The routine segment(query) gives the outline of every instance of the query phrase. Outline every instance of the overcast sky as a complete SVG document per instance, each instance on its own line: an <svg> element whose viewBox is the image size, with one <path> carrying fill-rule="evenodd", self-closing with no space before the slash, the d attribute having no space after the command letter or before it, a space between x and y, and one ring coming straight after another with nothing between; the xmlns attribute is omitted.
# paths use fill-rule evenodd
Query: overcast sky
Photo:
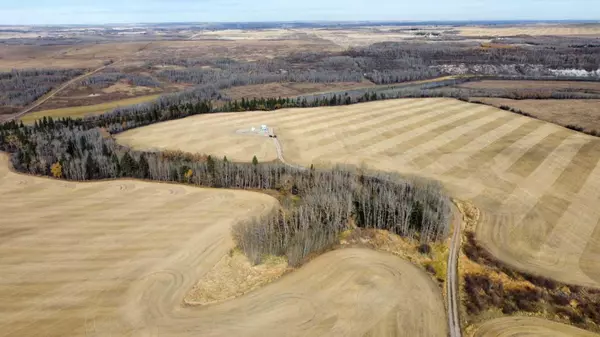
<svg viewBox="0 0 600 337"><path fill-rule="evenodd" d="M178 22L220 22L247 21L344 20L388 20L411 21L438 20L558 20L570 19L579 20L600 20L600 0L251 0L98 0L94 1L76 0L0 0L0 24L88 24L111 23Z"/></svg>

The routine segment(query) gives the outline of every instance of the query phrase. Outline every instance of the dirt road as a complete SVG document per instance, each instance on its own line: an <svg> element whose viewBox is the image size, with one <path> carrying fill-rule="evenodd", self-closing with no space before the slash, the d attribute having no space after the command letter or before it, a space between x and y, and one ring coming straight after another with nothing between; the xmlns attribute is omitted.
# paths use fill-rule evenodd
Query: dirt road
<svg viewBox="0 0 600 337"><path fill-rule="evenodd" d="M458 269L458 255L460 249L461 235L462 217L458 211L453 206L455 214L454 221L454 231L450 246L450 251L448 259L447 274L447 280L446 284L447 288L447 305L449 329L450 337L462 337L459 316L458 303L459 299L458 292L458 277L457 273Z"/></svg>

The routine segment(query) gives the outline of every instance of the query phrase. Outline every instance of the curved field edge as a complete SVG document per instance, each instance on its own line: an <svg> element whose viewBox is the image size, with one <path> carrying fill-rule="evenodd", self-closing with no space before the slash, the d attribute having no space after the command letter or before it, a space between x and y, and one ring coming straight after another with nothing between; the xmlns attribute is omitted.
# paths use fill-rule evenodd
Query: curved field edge
<svg viewBox="0 0 600 337"><path fill-rule="evenodd" d="M0 154L0 185L2 189L0 212L4 215L0 246L3 281L0 287L1 335L33 335L43 330L46 336L105 334L146 335L159 331L170 336L187 336L194 333L213 336L302 335L331 335L332 330L344 335L387 335L409 330L413 336L446 336L445 312L438 286L423 272L408 262L388 254L362 249L345 249L328 253L316 258L298 270L267 286L234 300L204 308L181 307L186 292L233 247L229 229L235 222L254 214L268 211L278 203L274 198L252 192L208 189L180 185L158 184L127 179L110 181L77 183L17 174L9 171L7 155Z"/></svg>
<svg viewBox="0 0 600 337"><path fill-rule="evenodd" d="M538 318L530 317L505 317L487 321L479 326L470 337L520 337L537 336L560 337L598 337L600 335L584 330L564 324L554 322Z"/></svg>
<svg viewBox="0 0 600 337"><path fill-rule="evenodd" d="M218 144L223 151L236 151L235 143L239 140L234 131L249 125L267 124L274 129L284 149L286 161L303 165L325 166L340 163L365 165L376 170L418 174L441 181L452 196L462 200L472 200L482 211L482 226L478 226L477 237L492 254L515 267L571 284L600 287L597 244L600 233L600 210L596 207L600 194L600 140L545 122L510 113L493 107L471 104L452 99L429 99L404 99L363 103L349 106L278 110L274 112L256 112L197 116L164 124L165 135L181 127L199 126L193 135L195 150L203 153L207 143ZM258 153L259 148L249 145L244 151ZM170 145L175 150L179 146L175 139ZM142 137L146 128L140 128L137 133ZM153 142L146 142L144 148L155 146ZM160 128L161 123L151 127Z"/></svg>

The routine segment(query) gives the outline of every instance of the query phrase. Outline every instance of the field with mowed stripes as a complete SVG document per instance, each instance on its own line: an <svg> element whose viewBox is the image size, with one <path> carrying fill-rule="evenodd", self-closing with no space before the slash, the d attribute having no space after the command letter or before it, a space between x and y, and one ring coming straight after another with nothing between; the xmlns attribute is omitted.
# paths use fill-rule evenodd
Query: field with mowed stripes
<svg viewBox="0 0 600 337"><path fill-rule="evenodd" d="M425 272L408 262L387 254L366 249L345 249L324 254L270 285L241 297L207 307L182 306L185 294L235 246L230 233L232 224L270 211L279 204L275 198L259 193L127 180L78 183L17 174L10 171L8 156L0 152L0 312L0 336L54 337L75 336L330 336L334 334L349 336L389 336L409 331L411 336L447 336L444 306L438 287Z"/></svg>
<svg viewBox="0 0 600 337"><path fill-rule="evenodd" d="M434 99L407 99L372 102L348 106L299 109L285 109L277 111L203 115L154 125L127 132L117 138L124 143L145 149L161 147L204 153L217 152L248 162L255 153L262 160L273 159L273 154L263 155L273 143L271 139L237 134L237 130L265 124L274 128L282 144L286 161L297 164L322 166L338 163L364 164L375 169L422 175L442 181L452 196L473 201L481 210L481 222L477 229L477 237L495 256L516 267L569 283L600 287L600 140L548 123L514 114L488 106L471 104L452 99Z"/></svg>

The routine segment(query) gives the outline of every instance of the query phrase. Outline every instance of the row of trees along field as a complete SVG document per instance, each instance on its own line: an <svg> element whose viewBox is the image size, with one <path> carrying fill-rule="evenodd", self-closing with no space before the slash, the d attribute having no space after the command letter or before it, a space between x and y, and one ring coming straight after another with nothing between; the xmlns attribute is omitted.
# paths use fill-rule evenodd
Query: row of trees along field
<svg viewBox="0 0 600 337"><path fill-rule="evenodd" d="M180 109L195 113L208 113L225 109L212 109L208 100L185 107L169 108L157 114L152 113L117 116L109 113L89 120L68 118L56 121L47 117L29 127L15 121L0 126L0 150L11 152L13 165L18 171L73 180L87 180L113 178L135 178L193 184L206 187L275 190L296 195L298 200L290 207L284 207L261 219L252 219L236 226L234 236L238 244L253 261L257 262L266 254L286 255L291 265L299 265L308 255L326 249L335 243L341 232L354 224L361 227L386 229L403 236L419 239L423 242L438 240L447 234L451 203L436 183L377 172L368 172L349 167L337 167L327 170L305 170L278 163L235 163L210 157L174 152L146 152L132 151L117 144L101 127L124 123L133 126L181 117L173 111ZM271 108L297 103L287 99L255 99L236 104L239 109L249 109L261 105ZM319 104L338 104L338 98L324 102ZM132 118L120 121L120 117Z"/></svg>

